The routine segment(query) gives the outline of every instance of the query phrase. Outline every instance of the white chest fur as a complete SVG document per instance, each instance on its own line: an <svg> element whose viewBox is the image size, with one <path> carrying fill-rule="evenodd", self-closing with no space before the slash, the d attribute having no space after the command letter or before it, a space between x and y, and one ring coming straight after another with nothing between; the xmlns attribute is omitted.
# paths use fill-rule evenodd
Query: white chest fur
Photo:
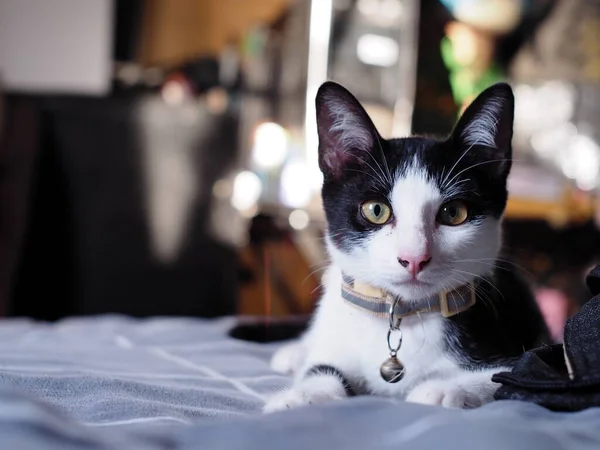
<svg viewBox="0 0 600 450"><path fill-rule="evenodd" d="M408 401L457 408L473 408L492 401L497 385L490 380L494 373L509 369L499 367L468 371L461 368L446 351L446 338L441 314L432 313L404 318L401 324L403 342L397 356L407 369L404 378L396 383L387 383L380 377L380 366L389 356L386 338L389 325L388 320L372 316L345 302L341 296L341 271L333 265L328 271L325 281L325 293L316 312L310 329L300 341L282 348L274 356L272 363L274 369L284 372L294 371L296 376L291 389L280 392L270 399L264 407L264 412L273 412L299 406L344 398L346 393L337 375L324 373L319 376L307 376L306 372L318 365L329 366L342 373L352 385L357 394L371 394L391 397Z"/></svg>
<svg viewBox="0 0 600 450"><path fill-rule="evenodd" d="M328 271L325 278L325 293L318 308L311 328L304 339L306 354L304 362L298 374L300 376L312 366L320 364L330 364L365 386L367 391L374 394L391 395L402 397L418 383L433 376L458 370L458 366L444 352L443 318L438 314L426 314L404 318L401 324L403 342L397 357L406 367L405 377L397 383L387 383L380 376L380 366L389 356L386 338L389 324L387 319L375 317L350 305L343 300L340 293L342 279L341 271L333 265ZM391 337L395 345L398 335L394 332Z"/></svg>

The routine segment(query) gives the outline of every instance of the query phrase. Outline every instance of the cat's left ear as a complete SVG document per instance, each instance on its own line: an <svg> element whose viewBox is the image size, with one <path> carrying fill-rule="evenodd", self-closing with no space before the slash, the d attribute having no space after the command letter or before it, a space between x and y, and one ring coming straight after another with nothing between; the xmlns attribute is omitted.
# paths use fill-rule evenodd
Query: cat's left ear
<svg viewBox="0 0 600 450"><path fill-rule="evenodd" d="M511 87L505 83L498 83L484 90L467 108L459 120L451 136L455 146L463 152L469 149L469 158L486 159L489 163L485 169L498 176L507 176L511 165L514 110L514 97Z"/></svg>
<svg viewBox="0 0 600 450"><path fill-rule="evenodd" d="M316 99L317 127L319 142L319 166L326 179L340 180L347 169L369 164L369 154L376 148L381 148L381 139L373 123L367 113L356 98L347 90L339 84L330 81L322 84L317 93Z"/></svg>

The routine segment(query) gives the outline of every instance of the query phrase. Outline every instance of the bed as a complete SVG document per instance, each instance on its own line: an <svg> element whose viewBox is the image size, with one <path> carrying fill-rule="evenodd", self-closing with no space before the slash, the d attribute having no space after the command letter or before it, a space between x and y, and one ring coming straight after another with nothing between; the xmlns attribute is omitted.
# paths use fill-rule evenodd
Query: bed
<svg viewBox="0 0 600 450"><path fill-rule="evenodd" d="M278 344L265 344L234 339L227 335L236 322L234 318L210 320L173 318L133 319L117 316L69 319L53 324L37 323L26 320L6 320L0 324L0 448L5 449L171 449L398 449L509 449L516 450L600 449L600 408L573 414L552 413L532 404L513 402L496 402L474 411L453 411L373 397L359 397L340 402L262 416L260 410L268 394L289 384L289 378L270 371L268 361Z"/></svg>

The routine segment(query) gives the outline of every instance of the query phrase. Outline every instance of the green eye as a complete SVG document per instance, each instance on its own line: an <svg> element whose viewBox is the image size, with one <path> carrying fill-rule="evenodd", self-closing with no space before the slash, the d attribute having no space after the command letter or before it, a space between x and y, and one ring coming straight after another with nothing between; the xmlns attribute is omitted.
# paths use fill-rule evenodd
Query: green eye
<svg viewBox="0 0 600 450"><path fill-rule="evenodd" d="M367 201L361 205L361 212L363 217L370 222L374 224L381 225L387 223L391 216L391 208L385 203L378 201Z"/></svg>
<svg viewBox="0 0 600 450"><path fill-rule="evenodd" d="M469 213L468 209L465 203L459 200L455 200L446 203L442 205L437 215L436 219L440 224L450 226L457 226L463 224L467 220Z"/></svg>

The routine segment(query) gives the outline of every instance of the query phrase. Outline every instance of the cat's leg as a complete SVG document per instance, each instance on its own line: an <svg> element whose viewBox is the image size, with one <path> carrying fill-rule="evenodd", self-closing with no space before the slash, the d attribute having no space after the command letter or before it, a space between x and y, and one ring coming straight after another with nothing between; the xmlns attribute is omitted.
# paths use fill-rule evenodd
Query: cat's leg
<svg viewBox="0 0 600 450"><path fill-rule="evenodd" d="M426 380L415 387L407 396L406 401L416 403L435 405L440 405L449 408L460 408L464 409L475 408L492 401L495 392L500 385L491 381L492 375L499 372L505 371L511 369L500 367L490 369L486 369L478 371L461 371L455 375L444 378L438 378Z"/></svg>
<svg viewBox="0 0 600 450"><path fill-rule="evenodd" d="M267 413L294 408L300 406L342 399L354 393L348 381L341 371L335 367L329 365L321 364L310 367L302 376L297 379L292 387L273 396L266 404L263 409L263 412Z"/></svg>
<svg viewBox="0 0 600 450"><path fill-rule="evenodd" d="M274 354L271 360L271 369L277 372L288 374L294 374L298 372L303 365L306 357L306 344L304 339L300 339L287 344L278 349Z"/></svg>

